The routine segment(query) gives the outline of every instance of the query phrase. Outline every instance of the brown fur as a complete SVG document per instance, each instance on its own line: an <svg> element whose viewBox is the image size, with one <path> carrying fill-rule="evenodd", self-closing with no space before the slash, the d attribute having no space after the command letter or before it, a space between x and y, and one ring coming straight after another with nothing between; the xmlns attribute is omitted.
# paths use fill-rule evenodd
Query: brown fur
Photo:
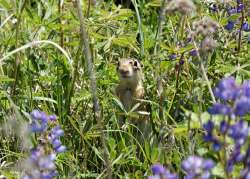
<svg viewBox="0 0 250 179"><path fill-rule="evenodd" d="M137 99L143 99L144 95L143 78L142 67L140 63L135 59L126 58L124 59L120 59L118 64L117 67L117 71L119 75L120 80L119 84L116 89L116 95L117 95L124 106L127 112L128 111L137 103L138 103Z"/></svg>

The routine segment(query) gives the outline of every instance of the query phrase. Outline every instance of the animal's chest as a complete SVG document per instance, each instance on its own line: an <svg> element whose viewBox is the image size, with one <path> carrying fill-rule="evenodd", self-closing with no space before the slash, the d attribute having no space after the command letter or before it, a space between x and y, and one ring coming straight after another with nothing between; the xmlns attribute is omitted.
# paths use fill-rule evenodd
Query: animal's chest
<svg viewBox="0 0 250 179"><path fill-rule="evenodd" d="M133 95L132 91L130 90L125 90L124 93L124 95L123 95L121 100L126 110L128 110L132 108L134 102Z"/></svg>

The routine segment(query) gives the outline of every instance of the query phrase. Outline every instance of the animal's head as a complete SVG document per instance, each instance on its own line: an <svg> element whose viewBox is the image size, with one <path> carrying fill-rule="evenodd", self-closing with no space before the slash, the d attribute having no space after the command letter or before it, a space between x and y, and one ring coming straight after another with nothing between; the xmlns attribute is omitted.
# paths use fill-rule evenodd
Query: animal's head
<svg viewBox="0 0 250 179"><path fill-rule="evenodd" d="M120 79L130 79L134 77L138 77L138 76L141 72L142 68L142 64L140 64L140 63L137 59L127 58L123 58L119 60L117 66L117 71L119 75Z"/></svg>

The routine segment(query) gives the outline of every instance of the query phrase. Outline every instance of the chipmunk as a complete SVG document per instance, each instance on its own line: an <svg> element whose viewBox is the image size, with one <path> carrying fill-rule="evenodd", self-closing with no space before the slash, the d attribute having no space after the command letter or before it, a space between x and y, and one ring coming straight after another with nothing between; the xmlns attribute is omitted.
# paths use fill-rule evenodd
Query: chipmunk
<svg viewBox="0 0 250 179"><path fill-rule="evenodd" d="M123 105L126 110L127 111L131 109L136 103L137 98L138 99L142 99L144 95L143 79L142 66L139 62L138 60L130 58L124 58L120 59L117 65L117 70L119 77L120 81L119 84L116 89L116 94L119 98Z"/></svg>

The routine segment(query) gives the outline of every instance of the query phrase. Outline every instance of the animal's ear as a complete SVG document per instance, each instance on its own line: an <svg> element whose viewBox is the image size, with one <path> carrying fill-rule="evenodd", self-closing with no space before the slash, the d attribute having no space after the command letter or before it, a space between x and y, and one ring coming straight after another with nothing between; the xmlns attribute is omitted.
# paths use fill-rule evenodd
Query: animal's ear
<svg viewBox="0 0 250 179"><path fill-rule="evenodd" d="M143 66L138 60L134 60L134 65L135 69L139 69L143 67Z"/></svg>
<svg viewBox="0 0 250 179"><path fill-rule="evenodd" d="M117 71L120 65L120 61L119 59L116 66L116 69Z"/></svg>

